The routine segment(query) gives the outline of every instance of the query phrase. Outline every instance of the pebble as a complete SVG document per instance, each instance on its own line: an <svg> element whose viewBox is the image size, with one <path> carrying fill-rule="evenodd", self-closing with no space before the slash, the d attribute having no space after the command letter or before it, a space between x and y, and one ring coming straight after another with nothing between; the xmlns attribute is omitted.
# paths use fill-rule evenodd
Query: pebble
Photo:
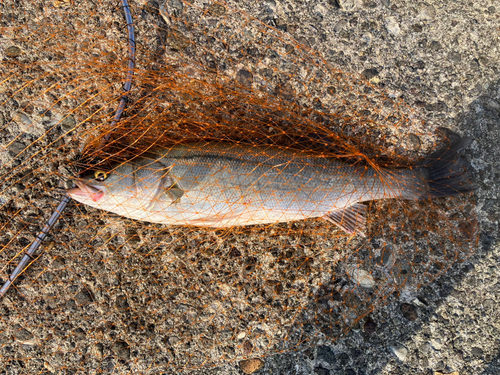
<svg viewBox="0 0 500 375"><path fill-rule="evenodd" d="M236 80L239 84L243 86L250 87L252 86L253 78L253 74L250 72L246 70L242 69L243 70L239 70L236 74Z"/></svg>
<svg viewBox="0 0 500 375"><path fill-rule="evenodd" d="M34 335L29 331L25 329L22 329L14 333L14 336L15 340L24 344L33 344L34 342Z"/></svg>
<svg viewBox="0 0 500 375"><path fill-rule="evenodd" d="M368 318L363 327L365 332L370 335L374 333L376 329L377 325L376 324L372 319Z"/></svg>
<svg viewBox="0 0 500 375"><path fill-rule="evenodd" d="M76 121L74 117L72 116L66 116L61 122L61 128L65 131L69 131L73 129L76 125Z"/></svg>
<svg viewBox="0 0 500 375"><path fill-rule="evenodd" d="M180 11L184 10L183 9L183 3L178 0L172 0L169 2L169 6L175 10Z"/></svg>
<svg viewBox="0 0 500 375"><path fill-rule="evenodd" d="M457 63L461 61L462 57L460 53L458 52L452 52L449 54L449 58L452 62L456 62Z"/></svg>
<svg viewBox="0 0 500 375"><path fill-rule="evenodd" d="M17 156L20 153L24 150L26 146L22 143L18 141L14 141L8 146L9 154L13 157Z"/></svg>
<svg viewBox="0 0 500 375"><path fill-rule="evenodd" d="M112 348L118 357L124 360L126 360L130 359L130 347L128 343L127 342L118 340L114 343Z"/></svg>
<svg viewBox="0 0 500 375"><path fill-rule="evenodd" d="M248 340L244 342L243 347L243 354L245 355L249 355L253 350L253 344L249 341Z"/></svg>
<svg viewBox="0 0 500 375"><path fill-rule="evenodd" d="M8 57L12 58L16 58L17 57L21 54L21 50L19 47L15 46L10 46L5 49L5 53Z"/></svg>
<svg viewBox="0 0 500 375"><path fill-rule="evenodd" d="M208 11L209 14L215 17L219 17L225 15L227 11L227 10L224 6L220 4L215 3L211 5Z"/></svg>
<svg viewBox="0 0 500 375"><path fill-rule="evenodd" d="M379 71L375 68L369 68L371 69L367 69L362 72L361 75L368 80L372 80L371 79L379 74Z"/></svg>
<svg viewBox="0 0 500 375"><path fill-rule="evenodd" d="M417 309L413 305L405 303L403 303L400 308L402 313L404 317L410 321L414 321L415 320L418 318L418 314Z"/></svg>
<svg viewBox="0 0 500 375"><path fill-rule="evenodd" d="M317 349L317 360L326 362L330 364L335 364L336 360L335 356L332 350L329 346L326 346L322 345L324 346L319 346Z"/></svg>
<svg viewBox="0 0 500 375"><path fill-rule="evenodd" d="M240 367L242 371L246 374L251 374L257 371L263 367L264 365L264 361L260 359L256 358L252 359L250 359L241 361L240 363Z"/></svg>
<svg viewBox="0 0 500 375"><path fill-rule="evenodd" d="M360 4L361 2L358 0L337 0L336 2L342 10L348 11L352 11L356 9Z"/></svg>
<svg viewBox="0 0 500 375"><path fill-rule="evenodd" d="M322 367L316 367L314 370L314 374L317 375L329 375L330 373L330 371L329 370Z"/></svg>
<svg viewBox="0 0 500 375"><path fill-rule="evenodd" d="M30 117L27 114L23 113L19 113L18 118L19 122L17 123L21 126L27 129L27 127L31 126L32 125L32 121ZM19 123L20 121L21 123L20 125ZM25 130L24 128L23 131Z"/></svg>
<svg viewBox="0 0 500 375"><path fill-rule="evenodd" d="M348 364L350 359L348 354L344 353L339 353L338 355L337 353L336 360L339 362L340 366L344 366Z"/></svg>
<svg viewBox="0 0 500 375"><path fill-rule="evenodd" d="M405 362L408 354L408 349L402 345L400 344L395 344L391 346L390 345L390 349L395 356L402 362Z"/></svg>
<svg viewBox="0 0 500 375"><path fill-rule="evenodd" d="M434 19L436 15L436 10L434 6L432 5L423 5L421 10L419 14L419 18L423 19L430 20Z"/></svg>
<svg viewBox="0 0 500 375"><path fill-rule="evenodd" d="M487 97L483 99L483 105L486 110L494 112L495 114L500 115L500 101L496 100L495 100L492 98Z"/></svg>
<svg viewBox="0 0 500 375"><path fill-rule="evenodd" d="M352 265L347 267L347 272L352 281L363 288L370 289L375 286L375 281L372 275L368 272L360 268L359 269L356 265Z"/></svg>
<svg viewBox="0 0 500 375"><path fill-rule="evenodd" d="M348 24L346 20L341 20L335 25L334 30L336 32L340 32L342 30L346 29Z"/></svg>
<svg viewBox="0 0 500 375"><path fill-rule="evenodd" d="M471 352L474 357L482 357L484 353L482 349L478 347L472 347Z"/></svg>
<svg viewBox="0 0 500 375"><path fill-rule="evenodd" d="M438 351L442 349L442 343L440 339L431 339L430 342L430 344L434 350Z"/></svg>
<svg viewBox="0 0 500 375"><path fill-rule="evenodd" d="M394 17L388 17L386 21L386 28L389 33L395 36L399 36L401 32L401 30L399 24Z"/></svg>

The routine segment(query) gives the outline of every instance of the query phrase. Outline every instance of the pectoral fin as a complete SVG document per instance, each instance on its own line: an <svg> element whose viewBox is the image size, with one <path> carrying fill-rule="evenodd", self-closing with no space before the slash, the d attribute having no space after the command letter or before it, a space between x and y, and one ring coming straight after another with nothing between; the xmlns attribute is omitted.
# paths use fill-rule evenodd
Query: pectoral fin
<svg viewBox="0 0 500 375"><path fill-rule="evenodd" d="M359 203L354 204L354 205L338 210L332 212L325 216L324 219L329 221L336 225L343 230L348 233L353 234L358 234L365 237L363 230L365 227L366 220L365 216L366 212L366 206Z"/></svg>
<svg viewBox="0 0 500 375"><path fill-rule="evenodd" d="M181 198L184 194L184 191L181 189L177 183L174 183L170 188L166 189L165 193L172 202L171 204L175 204L179 202Z"/></svg>
<svg viewBox="0 0 500 375"><path fill-rule="evenodd" d="M164 201L170 201L170 204L174 204L179 203L180 199L184 195L184 191L168 174L170 167L166 172L161 179L153 198L150 202L146 208L146 210L153 210L153 209L159 200Z"/></svg>

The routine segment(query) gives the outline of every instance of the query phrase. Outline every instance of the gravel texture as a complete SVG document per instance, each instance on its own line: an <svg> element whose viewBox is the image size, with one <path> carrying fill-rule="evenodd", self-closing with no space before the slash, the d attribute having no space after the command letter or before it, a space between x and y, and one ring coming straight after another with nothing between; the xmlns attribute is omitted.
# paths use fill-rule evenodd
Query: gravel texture
<svg viewBox="0 0 500 375"><path fill-rule="evenodd" d="M286 1L271 0L260 2L240 1L229 4L287 34L323 56L336 69L361 75L418 111L419 118L435 127L444 127L475 140L464 153L468 167L478 185L476 196L477 218L481 232L478 250L464 263L455 265L444 275L417 291L405 290L365 318L348 333L333 343L326 343L292 352L260 358L265 362L233 362L215 368L185 371L184 374L241 374L256 370L255 374L430 374L434 372L468 374L500 374L500 283L498 269L500 254L497 235L499 211L497 177L500 166L500 8L493 0L415 3L411 1L366 0ZM69 363L54 347L61 347L60 337L70 345L85 338L87 326L84 316L98 316L104 312L90 302L107 300L106 290L119 285L142 287L137 281L146 275L114 273L115 268L134 269L125 258L122 263L110 253L97 254L100 261L87 254L69 255L56 248L49 259L41 260L40 281L65 283L72 299L52 295L52 287L20 290L41 303L35 306L29 304L15 291L8 295L1 310L4 324L0 337L3 357L11 360L1 369L8 374L30 373L23 363L12 359L43 351L47 356L42 366L46 373L70 373L71 369L57 370L61 363ZM129 309L137 312L142 301L131 301L115 293L112 302L115 313L100 330L92 330L92 337L103 343L93 346L88 358L100 358L97 368L90 363L88 372L127 373L126 362L138 354L129 348L135 332L136 340L154 335L154 326L142 327L140 316L120 312ZM12 125L0 134L5 148L0 153L0 159L4 168L16 168L14 159L53 122L59 124L57 132L70 132L81 119L64 115L64 103L49 116L36 112L28 105L5 102L0 115L0 126L7 121ZM38 336L11 317L25 310L30 313L30 327L41 325L52 309L60 308L66 314L74 312L76 318L82 317L78 331L71 327L72 337L64 340L68 326L54 316L54 337L45 336L41 346ZM28 54L30 60L42 57L29 54L29 45L15 46L8 38L0 36L0 53L4 61ZM39 12L36 7L21 9L4 0L2 10L18 22ZM139 19L138 38L154 37L139 27L148 21L147 7L153 3L132 4ZM169 34L165 42L174 50L187 48L183 34ZM110 16L108 33L120 38L121 31L113 21L120 22L119 9ZM0 195L2 205L25 188L14 186ZM250 72L241 70L234 74L242 86L254 78ZM95 289L92 280L93 273L109 272L109 279L99 281L99 288ZM167 3L168 12L182 12L183 2L172 0ZM41 204L53 203L50 193L35 190L32 195L41 194ZM75 215L67 218L67 225L89 227ZM73 262L88 261L88 271L74 271ZM219 17L224 15L224 7L213 5L209 11ZM123 317L138 322L135 327L117 324ZM50 176L42 182L45 188L59 185ZM78 245L76 240L60 236L58 240ZM109 350L122 362L115 368ZM124 234L130 237L146 236L145 232ZM24 223L37 229L37 219ZM31 313L38 309L45 312L38 318ZM189 306L185 308L177 314L190 314ZM85 353L73 361L85 362ZM0 94L9 90L0 83ZM171 336L169 344L175 346L175 336ZM47 144L40 143L42 155ZM6 222L8 213L3 211L2 218ZM63 95L56 88L53 95ZM65 5L63 0L52 3ZM87 290L99 290L100 295ZM30 215L42 214L34 210Z"/></svg>

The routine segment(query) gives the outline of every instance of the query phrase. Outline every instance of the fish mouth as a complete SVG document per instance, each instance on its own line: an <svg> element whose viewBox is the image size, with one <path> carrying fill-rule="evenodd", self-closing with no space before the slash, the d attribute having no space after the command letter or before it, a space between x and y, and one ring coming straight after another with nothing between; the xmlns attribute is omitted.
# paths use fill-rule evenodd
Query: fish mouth
<svg viewBox="0 0 500 375"><path fill-rule="evenodd" d="M66 191L68 195L76 200L81 200L77 198L89 198L96 202L104 196L104 191L99 187L92 185L87 184L84 180L76 179L75 181L76 187L71 188Z"/></svg>

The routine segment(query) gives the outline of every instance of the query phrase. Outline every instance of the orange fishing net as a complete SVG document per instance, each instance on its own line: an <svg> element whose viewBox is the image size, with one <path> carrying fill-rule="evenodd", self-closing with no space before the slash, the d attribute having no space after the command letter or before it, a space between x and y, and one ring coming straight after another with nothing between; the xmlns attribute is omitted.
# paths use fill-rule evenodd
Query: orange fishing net
<svg viewBox="0 0 500 375"><path fill-rule="evenodd" d="M37 2L1 0L1 116L0 261L2 280L6 280L78 174L107 168L153 151L195 142L244 145L258 151L270 148L302 155L317 160L336 158L375 169L412 167L454 139L419 120L413 111L361 77L335 69L316 53L265 20L252 17L254 11L215 1L132 2L131 6L136 31L137 63L125 113L117 124L110 124L123 93L128 61L126 26L121 6L105 0L98 2L53 0ZM22 373L55 372L92 373L105 371L151 373L213 366L244 358L257 357L336 340L396 292L426 284L469 255L478 241L473 199L469 193L453 197L417 200L382 200L367 202L365 236L348 234L322 218L270 224L216 228L163 225L137 221L73 202L49 234L31 267L19 277L0 302L1 369L18 367ZM399 182L390 178L380 180L388 186Z"/></svg>

